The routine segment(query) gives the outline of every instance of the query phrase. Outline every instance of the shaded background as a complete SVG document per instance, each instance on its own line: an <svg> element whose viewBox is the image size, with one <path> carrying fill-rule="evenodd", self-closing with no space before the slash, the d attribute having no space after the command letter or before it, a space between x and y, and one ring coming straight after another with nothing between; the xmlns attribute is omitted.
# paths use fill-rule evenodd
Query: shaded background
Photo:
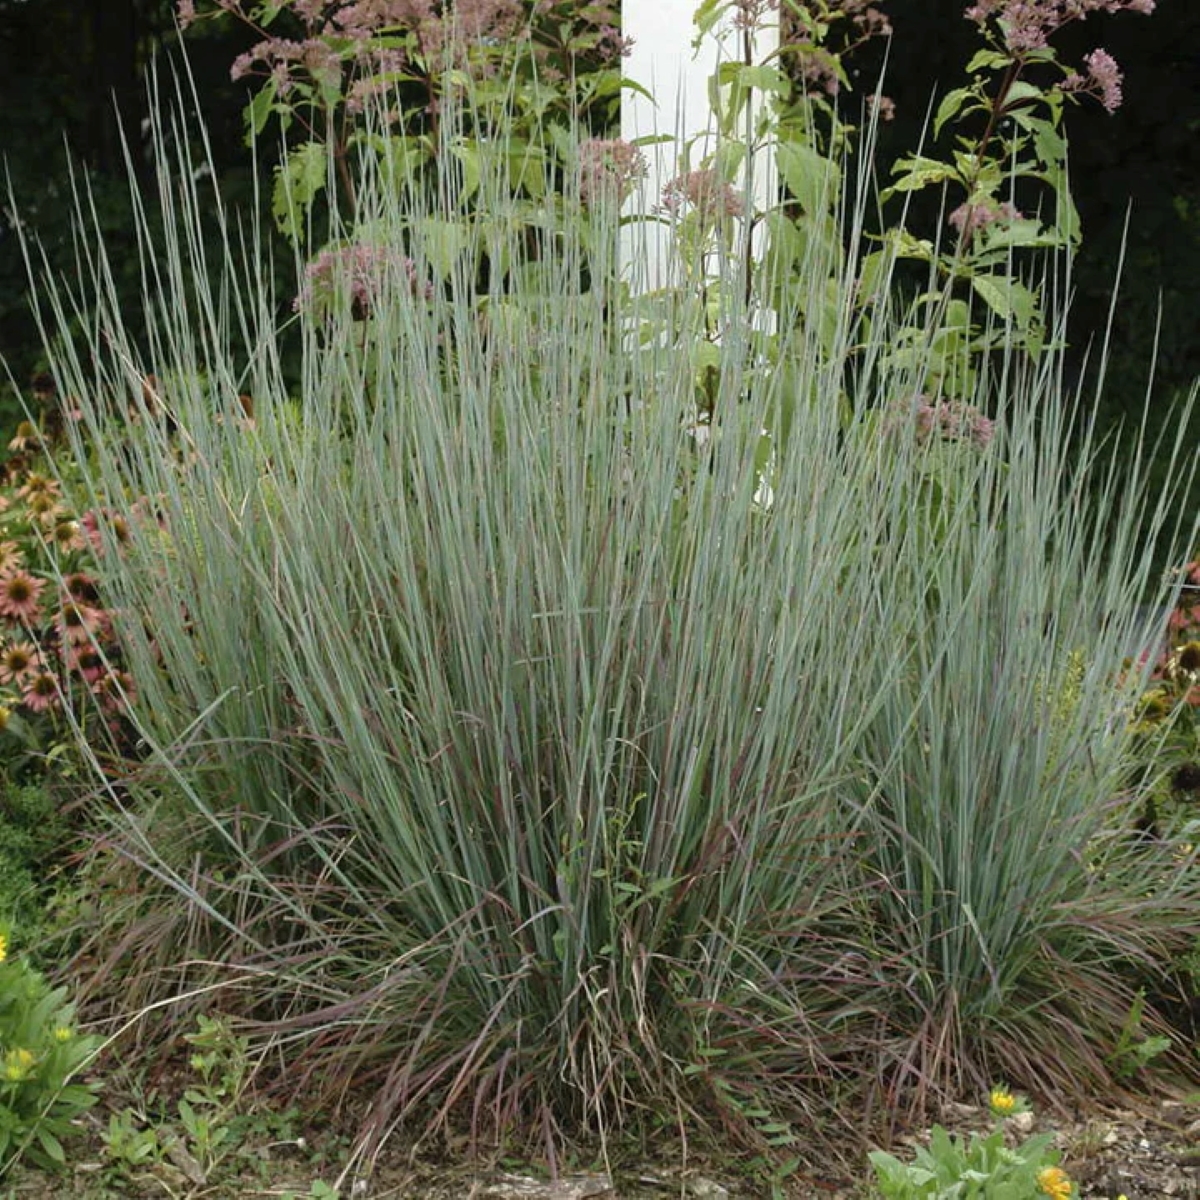
<svg viewBox="0 0 1200 1200"><path fill-rule="evenodd" d="M1077 375L1083 372L1088 337L1105 329L1123 246L1125 257L1110 345L1110 361L1101 409L1106 425L1142 411L1161 303L1161 322L1153 408L1160 423L1169 417L1170 402L1200 377L1200 5L1193 0L1161 0L1153 17L1096 15L1065 30L1055 43L1063 62L1077 65L1089 50L1104 46L1125 70L1125 103L1111 116L1094 100L1067 107L1065 119L1070 144L1072 189L1083 223L1083 245L1075 266L1075 297L1071 320L1072 368ZM896 33L889 51L885 91L897 101L897 120L883 133L883 162L918 144L934 86L941 92L966 82L965 65L979 44L974 25L961 16L966 3L955 0L893 0L887 7ZM859 63L860 81L873 80L881 62L880 48L873 48L873 60Z"/></svg>
<svg viewBox="0 0 1200 1200"><path fill-rule="evenodd" d="M1071 371L1086 380L1085 347L1107 319L1128 210L1132 210L1100 422L1108 428L1140 412L1148 382L1157 321L1162 318L1151 413L1159 427L1172 422L1171 403L1200 376L1200 5L1193 0L1160 0L1155 16L1094 16L1064 32L1057 44L1064 61L1075 62L1098 44L1110 50L1126 73L1125 104L1113 117L1091 102L1068 111L1074 194L1083 219L1084 245L1076 266L1076 298L1071 327ZM0 0L0 146L16 211L5 197L0 225L0 354L18 384L25 385L44 357L26 295L26 272L12 227L18 218L37 235L55 268L71 271L76 251L71 231L72 191L65 150L68 145L95 197L98 216L110 246L128 245L121 284L134 314L140 292L121 130L132 148L133 168L149 184L144 79L147 66L176 47L172 0ZM894 28L885 89L897 102L897 121L884 132L882 162L917 144L932 91L957 86L978 38L962 14L965 0L887 0ZM254 183L240 115L253 82L231 83L228 65L254 38L239 23L224 18L195 25L187 37L190 63L226 198L249 204ZM850 63L869 91L882 62L881 44ZM16 420L15 396L0 397L0 421ZM281 245L280 262L291 264L291 251Z"/></svg>

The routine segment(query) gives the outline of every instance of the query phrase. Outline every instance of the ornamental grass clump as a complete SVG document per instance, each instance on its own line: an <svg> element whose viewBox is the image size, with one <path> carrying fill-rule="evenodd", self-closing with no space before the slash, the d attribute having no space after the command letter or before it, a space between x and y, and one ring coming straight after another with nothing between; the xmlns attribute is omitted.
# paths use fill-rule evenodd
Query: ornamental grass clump
<svg viewBox="0 0 1200 1200"><path fill-rule="evenodd" d="M1132 687L1116 681L1129 644L1150 639L1132 616L1151 575L1137 446L1122 473L1070 436L1083 402L1066 391L1054 355L988 359L951 423L920 389L929 372L889 357L886 313L863 331L849 296L818 329L797 311L840 270L813 241L779 321L778 369L764 371L750 340L759 294L725 255L717 361L695 359L714 314L685 287L665 290L622 322L613 205L548 204L536 228L516 219L499 137L482 140L470 221L458 204L465 181L445 154L436 188L397 187L398 164L358 187L355 223L335 230L338 246L384 246L365 306L332 274L319 321L272 293L256 232L225 236L220 287L202 267L194 162L164 163L167 246L142 245L148 350L139 349L113 303L108 252L96 247L87 288L101 298L90 344L61 343L54 356L61 392L82 397L93 497L153 495L161 532L102 560L116 604L147 619L121 623L147 761L124 788L113 838L175 890L121 940L126 997L148 998L182 980L223 983L245 1029L284 1046L291 1087L370 1097L363 1145L378 1145L401 1121L539 1141L703 1119L775 1153L813 1122L858 1124L885 1095L899 1105L1004 1079L1063 1098L1102 1086L1133 995L1198 933L1196 873L1146 870L1146 851L1107 834L1127 817ZM300 390L289 387L277 352L280 314L302 325ZM911 396L915 436L894 436L893 397ZM50 284L46 329L70 316L70 294ZM140 382L152 369L163 383L150 412ZM188 970L137 975L168 955ZM237 421L245 393L256 401L253 426ZM114 412L140 414L114 437Z"/></svg>

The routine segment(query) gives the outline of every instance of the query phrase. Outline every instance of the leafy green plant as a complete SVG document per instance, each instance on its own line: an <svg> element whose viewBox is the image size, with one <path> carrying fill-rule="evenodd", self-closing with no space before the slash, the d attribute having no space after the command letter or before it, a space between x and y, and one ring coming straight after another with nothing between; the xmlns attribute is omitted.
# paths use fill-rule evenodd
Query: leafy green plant
<svg viewBox="0 0 1200 1200"><path fill-rule="evenodd" d="M469 201L486 166L482 146L500 118L506 129L504 170L514 189L538 200L546 193L548 163L556 160L573 119L606 130L616 117L622 83L619 62L625 47L617 9L605 2L581 7L566 0L446 5L421 0L401 13L338 0L267 3L222 0L210 14L233 14L262 39L233 63L233 78L258 77L262 84L245 110L248 142L259 138L273 116L285 131L299 127L306 139L290 147L276 174L272 212L283 231L302 242L314 204L333 178L341 189L342 211L353 211L363 182L357 171L361 154L377 154L386 142L385 160L409 173L426 171L440 154L450 154L463 176L462 196ZM439 136L439 119L466 86L471 89L473 121L447 141ZM387 116L381 127L362 118L378 96L385 96ZM204 16L193 0L179 0L178 11L185 25Z"/></svg>
<svg viewBox="0 0 1200 1200"><path fill-rule="evenodd" d="M100 1037L80 1034L74 1026L74 1013L65 988L54 988L24 959L6 954L7 938L0 941L0 1173L24 1157L46 1169L62 1168L67 1161L62 1141L75 1131L75 1118L96 1102L97 1090L94 1084L73 1081L80 1071L93 1059L101 1043Z"/></svg>
<svg viewBox="0 0 1200 1200"><path fill-rule="evenodd" d="M179 1170L193 1186L214 1185L225 1177L239 1176L243 1169L262 1165L264 1145L303 1144L295 1135L296 1111L250 1103L249 1089L252 1066L247 1039L234 1033L225 1018L199 1015L195 1030L183 1036L191 1051L187 1062L192 1075L181 1095L148 1097L136 1107L128 1106L111 1114L103 1137L108 1174L114 1179L139 1180L149 1168Z"/></svg>
<svg viewBox="0 0 1200 1200"><path fill-rule="evenodd" d="M110 1113L107 1125L100 1133L108 1175L128 1178L141 1172L147 1167L162 1161L165 1152L157 1128L147 1128L130 1107Z"/></svg>
<svg viewBox="0 0 1200 1200"><path fill-rule="evenodd" d="M724 253L743 258L743 270L768 276L759 294L790 309L799 294L798 316L818 329L815 341L836 362L840 304L856 305L865 324L879 314L892 325L886 356L894 366L906 366L909 391L880 399L929 404L969 401L977 393L976 376L988 354L1019 351L1036 360L1053 334L1046 321L1051 301L1036 272L1048 252L1070 252L1079 245L1080 222L1069 190L1062 116L1066 104L1093 95L1112 113L1121 103L1121 72L1107 51L1095 50L1079 71L1061 63L1050 41L1088 11L1152 13L1153 0L1087 0L1069 9L986 1L966 8L985 44L966 66L970 81L943 96L932 125L932 145L895 161L877 215L845 204L845 153L858 142L870 157L876 119L864 130L847 123L834 97L851 83L843 61L868 39L891 31L879 8L819 0L789 0L776 18L775 5L737 0L704 0L694 18L701 37L731 22L739 41L712 81L717 144L697 163L688 162L692 145L685 146L680 181L709 177L712 193L767 171L767 158L778 172L786 198L757 212L744 195L720 227L689 212L680 223L679 240L687 274L720 312L724 286L744 287L740 277L703 269L716 261L714 234L721 228ZM790 370L792 325L763 322L760 349L771 371ZM915 228L911 197L928 189L942 196L946 231ZM754 31L785 13L789 29L780 49L764 62L754 60ZM927 275L907 303L891 285L896 260L919 263ZM808 249L822 244L830 277L813 279ZM754 262L752 226L761 224L767 233L761 262ZM860 257L857 247L865 231L878 248ZM708 337L715 345L721 322L711 323ZM876 96L876 109L886 115L884 98ZM708 133L693 144L711 143Z"/></svg>
<svg viewBox="0 0 1200 1200"><path fill-rule="evenodd" d="M1052 1147L1053 1134L1039 1134L1015 1146L1008 1145L1002 1120L987 1135L954 1136L938 1125L930 1133L929 1145L916 1148L913 1161L905 1163L884 1151L874 1151L869 1155L879 1196L889 1200L1026 1200L1043 1195L1062 1200L1077 1194L1067 1174L1058 1167L1059 1155Z"/></svg>
<svg viewBox="0 0 1200 1200"><path fill-rule="evenodd" d="M1158 1057L1171 1049L1172 1039L1162 1034L1151 1034L1144 1029L1143 1020L1146 1004L1144 993L1139 992L1134 998L1126 1021L1119 1032L1117 1040L1112 1052L1112 1058L1118 1077L1127 1079L1135 1076L1145 1069Z"/></svg>

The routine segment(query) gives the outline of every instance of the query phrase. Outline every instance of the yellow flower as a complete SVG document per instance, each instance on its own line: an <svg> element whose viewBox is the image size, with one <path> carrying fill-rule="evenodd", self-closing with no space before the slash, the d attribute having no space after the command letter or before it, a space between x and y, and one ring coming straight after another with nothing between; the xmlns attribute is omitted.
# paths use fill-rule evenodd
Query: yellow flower
<svg viewBox="0 0 1200 1200"><path fill-rule="evenodd" d="M60 1043L64 1043L70 1040L73 1036L73 1032L69 1027L63 1026L59 1026L54 1029L53 1034L54 1040Z"/></svg>
<svg viewBox="0 0 1200 1200"><path fill-rule="evenodd" d="M1007 1116L1013 1113L1016 1106L1016 1099L1012 1093L1002 1086L997 1086L992 1088L989 1099L990 1108L996 1116Z"/></svg>
<svg viewBox="0 0 1200 1200"><path fill-rule="evenodd" d="M0 962L3 962L7 958L8 944L8 938L4 933L0 933Z"/></svg>
<svg viewBox="0 0 1200 1200"><path fill-rule="evenodd" d="M27 1078L34 1063L34 1056L32 1052L23 1048L16 1048L5 1053L2 1071L3 1077L7 1082L19 1082Z"/></svg>
<svg viewBox="0 0 1200 1200"><path fill-rule="evenodd" d="M1054 1200L1067 1200L1072 1195L1073 1187L1071 1181L1062 1169L1052 1165L1040 1171L1037 1176L1037 1182L1042 1192Z"/></svg>

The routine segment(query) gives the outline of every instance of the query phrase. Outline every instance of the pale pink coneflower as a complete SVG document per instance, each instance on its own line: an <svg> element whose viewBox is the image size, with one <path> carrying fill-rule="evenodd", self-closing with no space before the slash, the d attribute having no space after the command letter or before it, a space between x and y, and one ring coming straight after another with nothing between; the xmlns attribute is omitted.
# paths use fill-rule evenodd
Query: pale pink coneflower
<svg viewBox="0 0 1200 1200"><path fill-rule="evenodd" d="M66 592L75 601L86 604L95 604L99 597L99 591L96 579L85 572L79 571L67 575L63 581Z"/></svg>
<svg viewBox="0 0 1200 1200"><path fill-rule="evenodd" d="M40 597L46 585L44 580L38 579L24 569L12 569L0 574L0 615L10 621L31 624L38 618Z"/></svg>
<svg viewBox="0 0 1200 1200"><path fill-rule="evenodd" d="M52 672L41 670L24 681L21 694L21 703L34 712L44 712L61 704L61 692L58 679Z"/></svg>
<svg viewBox="0 0 1200 1200"><path fill-rule="evenodd" d="M106 550L106 539L103 530L106 526L110 535L120 549L131 540L132 532L129 521L120 514L107 509L102 511L91 510L81 515L79 523L87 542L98 556L102 557Z"/></svg>
<svg viewBox="0 0 1200 1200"><path fill-rule="evenodd" d="M8 444L8 449L19 454L27 449L38 449L41 444L41 438L36 426L31 422L27 420L19 423L15 435Z"/></svg>
<svg viewBox="0 0 1200 1200"><path fill-rule="evenodd" d="M107 629L107 614L101 610L69 599L62 604L58 616L58 625L61 636L64 642L75 645L85 645L92 641Z"/></svg>
<svg viewBox="0 0 1200 1200"><path fill-rule="evenodd" d="M55 480L39 473L30 471L26 476L24 484L17 490L17 497L31 502L35 497L47 496L56 499L61 498L61 485Z"/></svg>
<svg viewBox="0 0 1200 1200"><path fill-rule="evenodd" d="M0 653L0 683L16 683L41 670L42 666L37 648L31 642L15 642L7 644Z"/></svg>
<svg viewBox="0 0 1200 1200"><path fill-rule="evenodd" d="M67 669L77 674L87 683L93 685L107 674L108 666L103 653L92 644L85 645L69 645L66 658Z"/></svg>
<svg viewBox="0 0 1200 1200"><path fill-rule="evenodd" d="M72 519L56 519L53 528L50 532L49 540L55 549L65 554L85 549L87 544L84 538L79 523Z"/></svg>

